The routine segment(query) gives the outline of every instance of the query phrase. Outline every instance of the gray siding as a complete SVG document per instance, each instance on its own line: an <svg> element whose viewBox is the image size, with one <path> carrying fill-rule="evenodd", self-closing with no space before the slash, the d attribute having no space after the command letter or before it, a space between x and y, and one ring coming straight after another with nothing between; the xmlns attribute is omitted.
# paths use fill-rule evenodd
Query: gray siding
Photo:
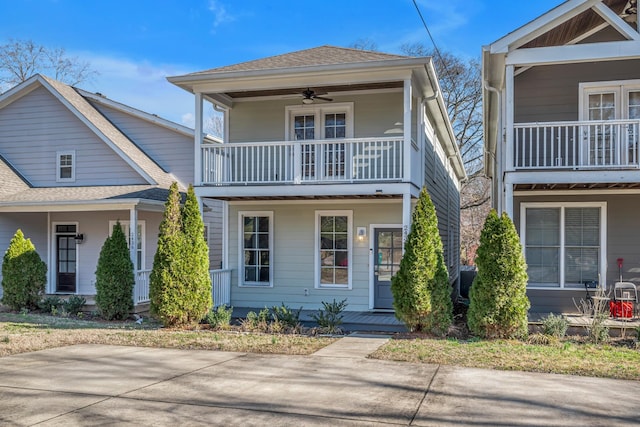
<svg viewBox="0 0 640 427"><path fill-rule="evenodd" d="M92 105L106 117L161 167L166 171L171 173L182 183L186 185L193 182L194 176L193 144L194 140L193 136L188 136L123 112L92 101Z"/></svg>
<svg viewBox="0 0 640 427"><path fill-rule="evenodd" d="M211 199L202 200L206 205L203 215L203 220L208 226L209 233L208 235L209 257L210 269L218 269L222 267L222 254L223 222L222 218L223 206L223 202Z"/></svg>
<svg viewBox="0 0 640 427"><path fill-rule="evenodd" d="M515 197L514 202L514 222L519 233L520 231L520 204L524 202L607 202L607 230L606 234L607 238L606 254L607 268L606 284L611 287L619 277L616 259L624 258L623 279L640 285L640 247L638 243L640 239L640 227L638 227L637 213L640 209L640 195L636 194L565 196L554 196L552 192L547 195L539 195L527 197ZM549 290L527 290L532 304L531 311L543 313L548 312L576 311L572 298L584 298L584 290L569 290L551 289Z"/></svg>
<svg viewBox="0 0 640 427"><path fill-rule="evenodd" d="M515 123L554 121L573 121L578 120L579 114L579 82L591 82L636 79L640 78L640 60L628 60L626 61L540 66L531 68L515 78Z"/></svg>
<svg viewBox="0 0 640 427"><path fill-rule="evenodd" d="M44 88L38 88L0 110L0 153L35 186L73 186L141 184L146 183L135 171L85 125ZM55 153L62 150L75 150L76 158L76 182L64 183L56 183L57 158Z"/></svg>
<svg viewBox="0 0 640 427"><path fill-rule="evenodd" d="M247 102L238 102L231 111L229 120L230 142L250 142L285 141L285 122L287 106L301 106L301 101L295 98L286 100ZM333 96L333 103L326 103L329 105L344 102L354 102L354 137L389 137L402 136L402 125L397 124L403 122L403 95L400 91L391 93L345 96Z"/></svg>
<svg viewBox="0 0 640 427"><path fill-rule="evenodd" d="M386 203L358 203L348 204L342 203L310 204L280 204L230 205L229 214L229 263L233 271L232 276L231 305L238 307L259 307L279 305L283 302L295 308L315 309L320 308L322 301L340 300L347 298L349 305L347 309L355 311L368 310L370 293L369 272L370 224L402 224L402 204L400 200ZM315 214L316 210L353 210L353 228L352 289L315 289L314 265ZM274 287L238 287L238 215L238 211L273 211L274 231L274 250L273 254L274 280ZM360 243L355 237L355 229L360 226L367 227L367 239ZM305 296L304 289L308 289L309 295Z"/></svg>

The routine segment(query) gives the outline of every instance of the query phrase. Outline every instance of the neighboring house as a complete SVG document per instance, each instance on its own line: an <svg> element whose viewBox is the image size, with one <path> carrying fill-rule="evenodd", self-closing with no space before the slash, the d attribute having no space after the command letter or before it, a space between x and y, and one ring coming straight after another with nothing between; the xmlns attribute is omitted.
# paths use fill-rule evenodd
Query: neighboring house
<svg viewBox="0 0 640 427"><path fill-rule="evenodd" d="M170 184L176 180L183 192L192 180L194 172L193 152L194 136L193 130L113 101L102 96L71 87L41 75L36 75L0 96L0 248L6 248L18 227L31 239L48 268L47 294L75 294L85 296L91 303L95 294L95 272L100 249L118 219L128 236L136 274L135 303L148 302L148 274L152 266L157 243L158 229ZM208 239L211 243L211 265L218 268L221 260L220 245L220 234L221 203L208 203L204 219L208 226Z"/></svg>
<svg viewBox="0 0 640 427"><path fill-rule="evenodd" d="M224 113L225 133L224 144L196 144L196 193L205 201L224 200L224 266L231 271L231 305L257 308L282 304L316 310L325 301L348 299L348 310L393 309L390 278L397 270L411 221L412 207L422 186L427 186L437 210L445 257L452 285L457 284L459 268L459 191L464 169L431 59L410 57L328 46L324 46L170 78L171 82L196 95L196 141L200 141L203 122L203 100L209 101Z"/></svg>
<svg viewBox="0 0 640 427"><path fill-rule="evenodd" d="M611 286L622 275L625 280L640 282L640 228L637 221L640 208L640 38L635 0L569 0L483 49L484 107L486 171L493 179L493 205L500 211L507 212L518 228L525 253L529 276L528 293L534 312L576 311L573 301L585 296L584 282L601 279L601 283ZM622 259L622 268L618 269L618 259Z"/></svg>

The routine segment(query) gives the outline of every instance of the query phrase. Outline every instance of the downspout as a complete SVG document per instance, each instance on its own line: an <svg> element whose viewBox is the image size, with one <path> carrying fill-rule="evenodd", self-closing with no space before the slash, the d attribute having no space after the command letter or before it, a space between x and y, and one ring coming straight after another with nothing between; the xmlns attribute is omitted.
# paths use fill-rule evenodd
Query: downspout
<svg viewBox="0 0 640 427"><path fill-rule="evenodd" d="M499 131L500 126L497 126L496 130L495 153L491 152L487 147L487 142L485 138L485 150L484 148L485 158L490 157L492 162L494 178L498 180L499 194L502 194L503 188L503 182L502 171L497 169L499 166L499 161L496 160L501 158L502 149L500 136L501 134ZM490 86L486 78L483 82L483 88L488 91L492 92L496 95L498 116L500 119L502 110L501 103L501 93L497 88ZM501 213L503 208L502 197L498 196L494 190L491 193L492 198L496 198L499 200L493 200L492 206L497 207L498 212Z"/></svg>

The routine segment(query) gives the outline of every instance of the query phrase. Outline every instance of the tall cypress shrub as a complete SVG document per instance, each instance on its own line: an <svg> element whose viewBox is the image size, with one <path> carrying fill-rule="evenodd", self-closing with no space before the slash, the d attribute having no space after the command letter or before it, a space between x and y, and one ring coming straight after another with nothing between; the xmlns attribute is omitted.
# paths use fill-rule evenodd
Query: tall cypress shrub
<svg viewBox="0 0 640 427"><path fill-rule="evenodd" d="M505 212L500 216L492 209L487 218L480 237L480 245L477 251L476 263L478 272L469 293L470 303L467 315L469 329L476 335L486 338L522 338L528 334L527 312L530 306L526 293L528 278L520 240L513 223Z"/></svg>
<svg viewBox="0 0 640 427"><path fill-rule="evenodd" d="M211 280L209 272L209 251L204 236L204 226L200 211L199 204L192 185L190 185L187 192L186 199L182 212L182 224L185 243L184 257L185 275L183 276L186 293L185 309L187 313L187 322L196 323L202 320L212 306L212 297Z"/></svg>
<svg viewBox="0 0 640 427"><path fill-rule="evenodd" d="M439 234L437 218L435 208L427 191L424 186L412 215L412 224L410 232L405 243L404 253L399 270L392 279L391 288L394 298L394 305L396 317L405 323L410 330L424 330L440 335L446 333L452 322L453 312L448 274L444 260L442 242Z"/></svg>
<svg viewBox="0 0 640 427"><path fill-rule="evenodd" d="M120 319L125 319L133 309L133 288L135 283L134 272L134 267L130 257L130 253L125 235L118 220L111 235L107 237L102 247L99 257L96 272L96 304L102 316L107 320Z"/></svg>
<svg viewBox="0 0 640 427"><path fill-rule="evenodd" d="M171 185L162 220L159 229L159 233L157 250L154 257L153 267L150 276L150 312L166 326L173 326L187 323L188 316L184 308L184 298L185 290L183 284L184 269L183 254L185 246L182 230L180 206L180 196L176 182Z"/></svg>
<svg viewBox="0 0 640 427"><path fill-rule="evenodd" d="M4 255L2 269L2 281L3 293L2 302L15 310L19 310L23 308L32 309L36 308L45 291L47 267L40 257L30 239L25 238L22 230L18 229L11 240L9 246Z"/></svg>

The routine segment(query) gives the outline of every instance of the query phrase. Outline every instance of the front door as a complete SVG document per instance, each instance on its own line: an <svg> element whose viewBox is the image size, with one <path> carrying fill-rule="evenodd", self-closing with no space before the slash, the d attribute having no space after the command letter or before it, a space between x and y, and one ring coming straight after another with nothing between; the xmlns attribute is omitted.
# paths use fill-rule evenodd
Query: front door
<svg viewBox="0 0 640 427"><path fill-rule="evenodd" d="M76 225L56 225L56 292L63 293L76 293L76 279L77 257L75 236L76 234Z"/></svg>
<svg viewBox="0 0 640 427"><path fill-rule="evenodd" d="M391 277L398 271L402 254L402 228L375 228L374 234L374 309L393 309L393 296L391 290Z"/></svg>

